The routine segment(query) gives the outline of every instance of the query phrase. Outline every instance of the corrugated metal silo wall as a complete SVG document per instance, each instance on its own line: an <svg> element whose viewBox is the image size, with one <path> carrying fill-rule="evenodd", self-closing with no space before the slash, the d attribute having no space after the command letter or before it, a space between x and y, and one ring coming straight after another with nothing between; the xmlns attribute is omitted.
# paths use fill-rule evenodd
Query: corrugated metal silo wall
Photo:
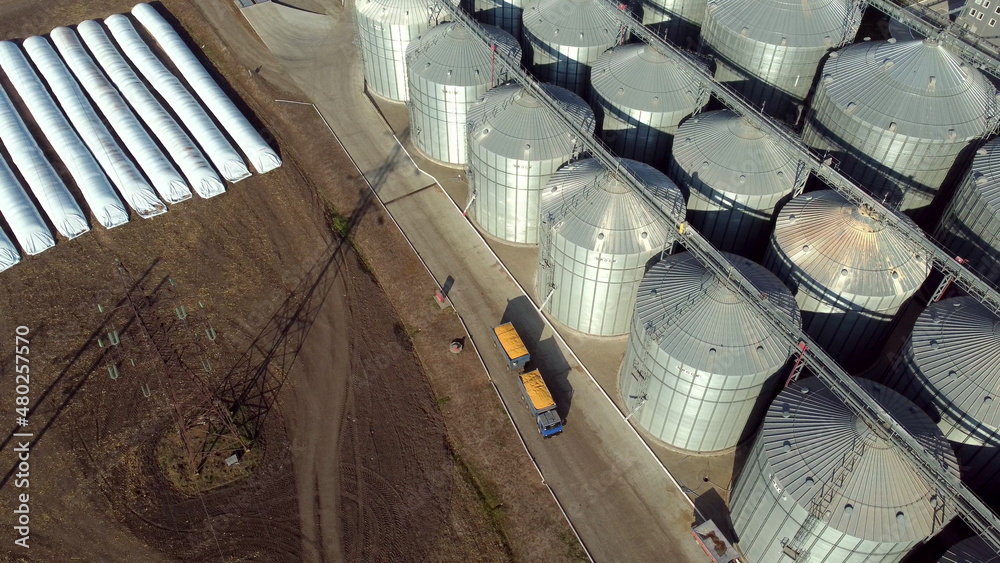
<svg viewBox="0 0 1000 563"><path fill-rule="evenodd" d="M818 284L807 275L776 245L773 233L763 264L793 289L802 314L803 328L820 346L848 371L856 372L870 365L882 349L889 334L894 316L912 295L907 294L879 297L855 297L851 303L847 301L836 291Z"/></svg>
<svg viewBox="0 0 1000 563"><path fill-rule="evenodd" d="M576 47L551 44L531 33L530 29L526 26L522 28L526 51L529 55L533 73L538 81L550 83L567 89L581 96L587 96L589 91L591 66L604 51L614 46L614 42L592 47Z"/></svg>
<svg viewBox="0 0 1000 563"><path fill-rule="evenodd" d="M681 121L692 112L652 112L623 107L592 89L590 95L602 125L602 136L605 142L617 156L636 160L661 169L665 168L674 136Z"/></svg>
<svg viewBox="0 0 1000 563"><path fill-rule="evenodd" d="M734 486L730 502L731 515L734 527L739 537L739 546L749 562L790 562L794 560L782 554L784 545L792 540L805 522L808 512L791 497L782 495L782 486L773 479L761 440L758 438ZM829 527L821 520L805 545L808 549L808 561L828 563L843 562L887 563L899 562L917 543L881 543L850 536Z"/></svg>
<svg viewBox="0 0 1000 563"><path fill-rule="evenodd" d="M640 0L639 4L642 10L642 23L673 42L683 47L692 47L696 45L698 37L708 4L708 0Z"/></svg>
<svg viewBox="0 0 1000 563"><path fill-rule="evenodd" d="M772 194L750 195L727 193L706 184L699 177L696 170L691 175L675 161L671 159L669 175L688 191L687 218L689 223L720 250L752 258L760 257L767 247L771 229L771 222L776 210L791 199L791 192Z"/></svg>
<svg viewBox="0 0 1000 563"><path fill-rule="evenodd" d="M1000 563L1000 555L985 542L981 537L973 536L951 547L936 563Z"/></svg>
<svg viewBox="0 0 1000 563"><path fill-rule="evenodd" d="M521 36L522 24L523 0L472 0L475 18L480 22L498 27L511 34L514 38L519 40Z"/></svg>
<svg viewBox="0 0 1000 563"><path fill-rule="evenodd" d="M955 451L961 466L961 479L975 492L990 501L1000 500L1000 494L995 488L1000 475L1000 432L973 419L955 407L929 384L926 378L920 376L921 371L915 361L912 337L884 378L884 383L909 398L936 421Z"/></svg>
<svg viewBox="0 0 1000 563"><path fill-rule="evenodd" d="M977 187L974 179L970 174L963 181L945 211L934 236L949 250L956 255L969 260L969 265L986 279L1000 286L1000 219L995 206L991 206L984 201L982 193Z"/></svg>
<svg viewBox="0 0 1000 563"><path fill-rule="evenodd" d="M361 13L361 4L358 4L357 20L364 74L369 89L373 94L392 101L406 102L409 98L405 67L405 54L409 43L431 27L431 21L409 26L387 24L371 18Z"/></svg>
<svg viewBox="0 0 1000 563"><path fill-rule="evenodd" d="M472 86L441 85L415 74L410 79L410 94L409 109L411 127L410 134L417 148L433 160L451 166L463 166L467 160L467 114L469 107L489 90L489 83Z"/></svg>
<svg viewBox="0 0 1000 563"><path fill-rule="evenodd" d="M539 295L547 296L551 288L555 289L548 306L549 313L560 322L572 329L596 336L618 336L628 333L635 304L637 289L645 273L647 263L660 252L625 255L609 254L578 246L559 235L558 228L553 231L544 221L540 234L540 258L548 263L539 268Z"/></svg>
<svg viewBox="0 0 1000 563"><path fill-rule="evenodd" d="M573 156L569 153L563 158L540 161L513 159L491 152L472 140L470 144L469 160L470 170L469 177L470 187L476 190L476 197L469 212L478 226L490 235L509 242L524 244L538 244L539 233L541 191L553 173Z"/></svg>
<svg viewBox="0 0 1000 563"><path fill-rule="evenodd" d="M780 119L794 118L797 114L797 107L807 96L812 86L820 62L827 52L828 48L787 47L751 40L742 36L738 31L719 24L709 13L705 17L701 37L707 52L717 57L716 77L719 81L728 82L750 100L755 106Z"/></svg>
<svg viewBox="0 0 1000 563"><path fill-rule="evenodd" d="M753 434L764 410L757 402L762 393L770 393L779 380L777 370L743 375L725 375L715 374L685 365L661 349L636 315L633 322L626 353L619 378L619 387L622 399L629 410L638 404L638 397L645 393L647 399L633 418L639 425L656 438L676 448L700 452L711 452L732 448ZM648 382L642 386L635 370L641 369Z"/></svg>
<svg viewBox="0 0 1000 563"><path fill-rule="evenodd" d="M929 216L930 208L942 185L954 167L964 165L973 148L968 140L923 139L896 133L860 120L848 114L828 97L821 82L813 99L802 134L802 141L814 148L831 151L831 156L839 162L839 170L879 197L888 196L890 204L899 203L899 209L920 223Z"/></svg>

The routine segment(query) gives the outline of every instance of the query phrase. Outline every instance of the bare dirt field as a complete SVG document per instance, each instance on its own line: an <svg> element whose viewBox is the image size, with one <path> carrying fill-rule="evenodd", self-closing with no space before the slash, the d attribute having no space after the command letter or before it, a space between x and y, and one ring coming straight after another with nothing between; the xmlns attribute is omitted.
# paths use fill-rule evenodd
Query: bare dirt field
<svg viewBox="0 0 1000 563"><path fill-rule="evenodd" d="M163 2L252 116L273 135L286 163L280 170L229 186L225 196L176 204L167 215L106 231L99 227L2 273L0 332L13 338L15 326L30 326L32 371L31 550L13 549L10 528L4 520L0 560L61 561L338 561L578 559L578 546L523 451L474 355L447 353L447 342L464 334L455 315L439 310L431 297L434 286L395 228L372 202L348 159L309 107L276 104L273 99L296 95L242 67L235 51L255 43L230 0L178 1ZM179 491L163 467L166 459L180 458L174 403L193 403L206 396L193 374L218 396L241 401L240 416L259 438L241 464L218 475L233 482L194 494ZM132 0L78 2L3 0L0 4L0 39L17 39L130 9ZM0 452L0 515L13 510L14 428L7 419ZM0 399L11 395L13 357L0 354ZM169 351L158 350L147 326L151 321L170 325ZM127 288L155 304L138 317L125 298ZM179 373L160 359L172 349L188 368ZM2 399L0 412L13 417L13 401ZM109 347L107 333L118 331L122 344ZM354 243L341 242L335 231L349 231ZM183 305L190 317L179 322L174 311ZM214 343L204 337L206 328L218 333ZM208 461L219 467L220 453Z"/></svg>

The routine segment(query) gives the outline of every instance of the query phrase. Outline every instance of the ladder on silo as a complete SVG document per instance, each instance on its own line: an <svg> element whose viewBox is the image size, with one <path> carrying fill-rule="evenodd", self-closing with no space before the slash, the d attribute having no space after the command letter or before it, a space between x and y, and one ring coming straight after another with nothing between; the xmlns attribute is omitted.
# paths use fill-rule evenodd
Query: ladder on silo
<svg viewBox="0 0 1000 563"><path fill-rule="evenodd" d="M652 349L657 346L664 331L664 324L661 319L658 327L652 320L644 323L643 332L646 337L635 344L637 348L641 349L641 353L636 355L633 359L630 374L637 382L637 388L633 394L623 398L626 402L626 406L630 409L625 418L627 420L639 412L648 399L649 376L644 367L650 365L653 358Z"/></svg>
<svg viewBox="0 0 1000 563"><path fill-rule="evenodd" d="M818 493L812 497L807 517L791 541L783 545L783 554L797 563L804 563L808 561L811 549L816 540L815 531L821 521L827 521L831 515L829 508L848 478L852 473L857 462L865 453L867 446L867 441L859 437L855 437L855 441L850 451L846 452L840 465L835 468L830 480L825 482Z"/></svg>
<svg viewBox="0 0 1000 563"><path fill-rule="evenodd" d="M667 316L678 317L691 306L698 301L705 288L701 287L701 291L694 291L684 300L676 302L669 312L665 312L655 319L647 321L642 328L645 338L636 344L636 348L641 348L642 352L633 359L630 372L632 377L636 379L638 383L637 392L623 399L632 399L636 401L635 406L629 406L630 412L626 415L626 420L637 414L646 401L649 383L649 378L644 367L651 365L653 358L653 350L658 347L668 327Z"/></svg>

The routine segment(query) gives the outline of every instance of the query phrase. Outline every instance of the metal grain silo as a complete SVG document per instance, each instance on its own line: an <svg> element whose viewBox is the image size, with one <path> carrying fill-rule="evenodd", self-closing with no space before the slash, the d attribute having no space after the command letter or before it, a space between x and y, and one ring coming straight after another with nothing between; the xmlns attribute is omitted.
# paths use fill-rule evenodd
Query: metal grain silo
<svg viewBox="0 0 1000 563"><path fill-rule="evenodd" d="M780 0L710 0L702 27L701 38L705 50L717 59L716 79L729 83L767 113L783 119L797 116L798 106L808 96L820 63L829 51L852 41L860 25L862 10L857 0L818 0L807 2Z"/></svg>
<svg viewBox="0 0 1000 563"><path fill-rule="evenodd" d="M650 261L665 251L670 251L677 236L673 225L645 198L620 180L617 172L606 169L596 159L587 159L566 165L552 176L542 193L539 262L537 292L544 300L552 317L572 329L597 336L623 335L628 332L638 287ZM683 216L683 197L673 182L662 173L645 164L624 159L619 162L646 185L646 192L659 208L676 217Z"/></svg>
<svg viewBox="0 0 1000 563"><path fill-rule="evenodd" d="M982 276L996 284L1000 284L1000 139L994 139L979 149L973 159L971 169L960 184L944 213L934 236L952 253L968 261L968 266L979 272Z"/></svg>
<svg viewBox="0 0 1000 563"><path fill-rule="evenodd" d="M708 0L641 0L640 4L642 9L642 23L663 35L672 42L685 47L692 43L696 44L697 39L707 8Z"/></svg>
<svg viewBox="0 0 1000 563"><path fill-rule="evenodd" d="M470 108L468 118L469 160L469 183L473 199L468 213L480 229L492 236L508 242L526 244L537 244L542 190L551 176L564 164L579 155L580 148L576 132L516 83L494 88ZM573 120L592 134L595 127L594 113L579 96L557 86L542 85L545 90Z"/></svg>
<svg viewBox="0 0 1000 563"><path fill-rule="evenodd" d="M527 58L535 75L539 80L563 87L583 96L588 95L591 67L605 50L623 42L627 33L610 12L615 8L605 0L533 0L526 3L523 15L523 32L524 44L529 54Z"/></svg>
<svg viewBox="0 0 1000 563"><path fill-rule="evenodd" d="M784 338L765 323L760 322L758 310L706 268L690 253L685 252L664 258L653 266L639 285L635 312L625 358L619 374L619 391L626 408L638 424L654 437L675 448L703 452L711 452L733 448L754 433L792 351ZM724 254L732 266L749 279L768 300L798 324L800 317L793 295L772 273L748 259L731 254Z"/></svg>
<svg viewBox="0 0 1000 563"><path fill-rule="evenodd" d="M938 191L958 162L961 166L977 141L996 129L998 108L996 90L980 72L968 66L955 54L931 39L901 42L890 39L884 42L867 42L851 46L832 54L824 65L802 135L803 141L820 150L829 150L842 172L911 216L919 220L927 211Z"/></svg>
<svg viewBox="0 0 1000 563"><path fill-rule="evenodd" d="M370 91L377 96L393 101L405 102L409 95L405 66L405 53L410 42L439 22L434 2L430 0L356 0L355 7L360 44L359 49L362 60L365 80Z"/></svg>
<svg viewBox="0 0 1000 563"><path fill-rule="evenodd" d="M955 297L932 304L919 316L907 345L886 379L886 383L912 400L931 414L948 440L952 442L962 466L962 479L980 493L986 495L995 492L996 480L1000 475L1000 376L1000 318L971 297Z"/></svg>
<svg viewBox="0 0 1000 563"><path fill-rule="evenodd" d="M521 35L524 0L470 0L473 8L475 18L482 23L495 26L509 33L516 39L520 39Z"/></svg>
<svg viewBox="0 0 1000 563"><path fill-rule="evenodd" d="M796 383L782 391L768 409L762 429L734 486L730 503L733 525L739 537L739 546L749 562L783 562L787 561L888 563L900 561L910 549L936 533L954 517L956 509L879 430L853 412L815 376ZM956 459L931 419L903 396L888 388L868 380L855 381L938 461L958 475Z"/></svg>
<svg viewBox="0 0 1000 563"><path fill-rule="evenodd" d="M727 109L698 115L682 124L675 138L669 173L688 194L688 221L720 250L757 258L764 253L773 217L780 206L804 186L808 173L786 150L781 142L771 137L740 116Z"/></svg>
<svg viewBox="0 0 1000 563"><path fill-rule="evenodd" d="M938 561L938 563L1000 563L1000 555L987 544L987 542L977 535L960 542L949 549Z"/></svg>
<svg viewBox="0 0 1000 563"><path fill-rule="evenodd" d="M699 111L708 101L710 90L703 84L696 82L682 63L644 43L616 47L602 54L593 66L591 99L597 112L605 142L618 156L635 160L661 168L666 164L674 134L683 119Z"/></svg>
<svg viewBox="0 0 1000 563"><path fill-rule="evenodd" d="M867 366L882 348L895 315L920 287L931 271L927 258L915 255L905 237L885 224L873 210L854 206L833 190L805 194L789 201L779 212L764 264L793 290L802 313L804 330L846 369L855 371Z"/></svg>
<svg viewBox="0 0 1000 563"><path fill-rule="evenodd" d="M493 26L482 26L483 31L492 38L492 45L486 45L459 23L446 23L432 28L407 47L406 58L410 97L409 103L410 136L418 150L431 159L448 166L464 166L467 159L467 110L491 88L504 80L499 76L495 58L498 53L519 61L521 56L520 46L509 34Z"/></svg>

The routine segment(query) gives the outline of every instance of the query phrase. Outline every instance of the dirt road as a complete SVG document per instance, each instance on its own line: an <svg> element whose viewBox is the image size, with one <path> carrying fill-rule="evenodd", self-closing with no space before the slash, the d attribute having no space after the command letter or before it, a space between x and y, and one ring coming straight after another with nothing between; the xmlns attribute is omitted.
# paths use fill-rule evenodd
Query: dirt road
<svg viewBox="0 0 1000 563"><path fill-rule="evenodd" d="M281 169L228 187L228 193L210 200L197 199L174 206L168 214L108 231L98 228L3 272L0 330L12 334L16 324L32 325L35 405L31 422L40 428L32 452L32 560L199 561L241 560L324 561L404 558L504 560L506 552L493 524L487 522L477 493L452 455L437 404L395 311L348 245L324 283L327 291L296 302L301 283L331 241L327 199L355 200L360 184L343 152L327 151L320 155L294 149L309 146L296 122L274 110L275 91L254 80L198 10L200 2L166 1L172 16L185 25L196 50L210 56L214 72L264 128L273 132L286 164ZM216 345L204 348L204 378L215 387L261 385L263 398L279 400L263 419L253 472L227 486L194 496L174 489L160 466L160 445L176 431L166 385L173 374L164 374L124 309L97 309L119 303L123 289L115 263L119 258L151 294L164 296L162 311L169 319L176 303L198 313L219 335ZM46 2L0 3L0 39L14 39L128 10L134 1ZM258 356L265 347L274 359L262 369L237 370L244 355ZM123 342L113 358L106 353L106 332L120 330ZM15 464L9 438L0 448L0 468L4 473ZM6 480L0 488L0 512L11 513L12 490ZM122 374L112 379L106 367L114 359ZM170 278L177 288L156 293ZM349 498L350 508L342 508L339 498ZM341 432L346 419L352 432Z"/></svg>

